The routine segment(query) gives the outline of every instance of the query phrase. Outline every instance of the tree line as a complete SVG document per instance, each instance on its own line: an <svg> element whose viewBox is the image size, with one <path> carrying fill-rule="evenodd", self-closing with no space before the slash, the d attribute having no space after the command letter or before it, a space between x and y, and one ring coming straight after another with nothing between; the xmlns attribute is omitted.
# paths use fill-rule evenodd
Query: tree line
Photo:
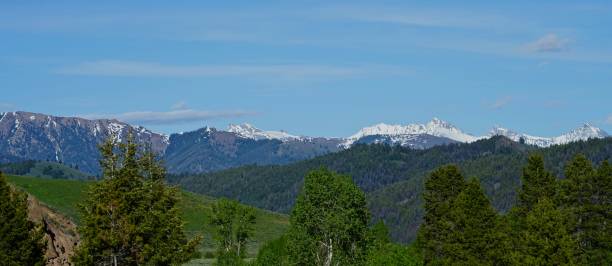
<svg viewBox="0 0 612 266"><path fill-rule="evenodd" d="M565 166L565 179L558 179L544 168L543 157L532 154L523 170L517 203L507 214L499 214L492 207L477 179L465 179L457 167L452 165L439 168L430 175L425 184L425 216L416 242L422 252L424 265L610 265L612 257L612 168L606 160L596 169L584 155L578 155Z"/></svg>
<svg viewBox="0 0 612 266"><path fill-rule="evenodd" d="M606 160L596 167L584 156L579 155L565 165L565 179L559 179L545 169L542 156L532 155L524 168L516 204L506 213L499 213L493 208L477 178L466 179L457 166L447 165L432 171L425 180L423 196L425 214L415 242L407 246L391 242L388 229L382 220L374 223L363 192L350 177L322 168L308 173L291 212L289 229L283 236L264 245L254 260L246 261L246 245L252 235L256 217L253 209L230 200L220 200L215 203L210 226L216 227L217 252L215 264L220 265L596 265L608 265L612 260L612 231L610 223L612 212L612 168ZM188 238L184 232L178 204L180 200L178 189L165 184L165 169L150 148L140 147L130 138L124 143L117 143L111 138L100 146L102 180L93 184L86 199L80 204L81 220L78 230L82 240L71 260L76 265L174 265L184 263L198 256L197 250L202 238L198 235ZM11 265L42 265L45 243L40 227L27 220L27 205L24 195L8 186L5 179L0 176L0 260Z"/></svg>

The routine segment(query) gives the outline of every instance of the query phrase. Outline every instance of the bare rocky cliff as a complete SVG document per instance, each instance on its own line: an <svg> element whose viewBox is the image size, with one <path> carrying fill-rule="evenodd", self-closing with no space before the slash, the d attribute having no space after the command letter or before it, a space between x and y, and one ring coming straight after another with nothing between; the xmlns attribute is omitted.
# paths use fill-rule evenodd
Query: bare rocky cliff
<svg viewBox="0 0 612 266"><path fill-rule="evenodd" d="M162 155L168 144L167 136L150 131L142 127L130 125L116 120L102 119L91 120L74 117L59 117L36 113L24 112L7 112L0 114L0 163L4 163L31 160L58 162L72 166L76 166L82 171L94 175L99 173L99 157L98 145L112 135L119 141L126 140L130 131L138 143L150 143L153 150Z"/></svg>
<svg viewBox="0 0 612 266"><path fill-rule="evenodd" d="M28 196L28 209L29 219L37 223L42 225L45 232L45 238L47 242L46 259L46 265L52 266L67 265L72 265L69 260L76 248L79 242L79 237L77 232L75 223L70 219L64 215L60 214L41 203L37 199L32 196Z"/></svg>

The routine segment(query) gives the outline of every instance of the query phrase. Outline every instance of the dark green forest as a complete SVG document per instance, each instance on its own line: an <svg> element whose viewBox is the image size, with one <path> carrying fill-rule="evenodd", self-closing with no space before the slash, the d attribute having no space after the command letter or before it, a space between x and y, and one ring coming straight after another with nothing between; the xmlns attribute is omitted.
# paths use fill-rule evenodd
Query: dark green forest
<svg viewBox="0 0 612 266"><path fill-rule="evenodd" d="M546 148L540 148L515 142L501 136L466 144L454 144L439 146L424 150L419 150L387 145L358 145L346 150L287 165L277 166L246 166L213 173L194 175L172 175L168 177L169 182L177 184L188 190L213 196L232 198L246 204L279 212L289 213L296 199L304 177L310 170L324 167L336 172L351 176L356 184L365 192L368 205L373 221L383 220L390 228L392 239L406 243L415 239L417 229L423 218L423 201L421 195L424 185L424 178L433 170L443 165L451 163L458 165L465 177L477 177L495 209L505 213L516 201L516 190L519 186L522 168L526 163L529 155L535 153L543 155L545 166L557 177L564 178L563 166L577 154L581 153L596 164L612 157L612 138L594 139Z"/></svg>

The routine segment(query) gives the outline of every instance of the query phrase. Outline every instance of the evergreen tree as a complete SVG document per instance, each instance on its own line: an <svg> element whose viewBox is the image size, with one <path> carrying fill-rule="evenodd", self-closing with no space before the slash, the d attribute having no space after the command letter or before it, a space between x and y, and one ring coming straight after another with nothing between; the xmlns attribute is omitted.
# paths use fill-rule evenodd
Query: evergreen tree
<svg viewBox="0 0 612 266"><path fill-rule="evenodd" d="M237 201L224 199L221 199L213 205L213 210L212 225L216 227L217 234L217 238L219 245L217 265L239 265L243 264L243 259L246 253L246 243L252 235L256 217L253 208L241 205Z"/></svg>
<svg viewBox="0 0 612 266"><path fill-rule="evenodd" d="M576 244L567 229L566 217L555 205L551 199L544 198L534 205L532 210L527 215L525 219L525 230L520 232L519 237L520 249L513 255L513 263L516 265L574 265L574 252Z"/></svg>
<svg viewBox="0 0 612 266"><path fill-rule="evenodd" d="M190 259L199 241L199 236L188 242L183 231L183 222L177 207L180 199L177 189L168 187L164 182L165 170L150 150L142 151L131 134L125 144L117 144L114 137L109 138L100 148L102 158L100 162L103 172L103 180L93 184L88 192L88 197L81 206L81 225L79 229L81 243L72 259L74 263L81 265L167 265L185 262Z"/></svg>
<svg viewBox="0 0 612 266"><path fill-rule="evenodd" d="M529 156L527 166L523 170L523 174L521 178L521 188L518 194L518 199L517 208L518 214L522 217L526 217L527 213L532 210L535 205L540 200L544 198L551 199L555 199L557 188L556 178L549 172L545 170L543 157L538 154Z"/></svg>
<svg viewBox="0 0 612 266"><path fill-rule="evenodd" d="M453 225L452 232L447 242L443 244L448 253L446 262L453 263L461 263L465 265L498 265L505 264L506 255L507 239L503 231L500 231L498 227L499 218L496 212L491 205L477 179L471 179L466 186L453 202L450 214L450 219Z"/></svg>
<svg viewBox="0 0 612 266"><path fill-rule="evenodd" d="M591 162L584 155L577 155L566 167L565 172L566 178L562 184L561 202L571 218L570 231L578 243L578 256L577 261L583 264L595 265L598 264L602 265L606 262L612 261L612 243L611 245L612 225L608 222L611 218L612 208L612 177L609 164L605 160L597 171L592 166Z"/></svg>
<svg viewBox="0 0 612 266"><path fill-rule="evenodd" d="M423 259L425 264L440 264L449 259L449 256L446 244L454 228L450 215L452 204L461 191L465 188L466 184L465 180L458 167L452 165L448 165L439 168L431 173L425 182L425 190L423 194L425 211L424 220L419 229L417 242L423 253Z"/></svg>
<svg viewBox="0 0 612 266"><path fill-rule="evenodd" d="M0 171L0 264L12 266L27 265L44 265L45 262L44 257L46 245L45 241L43 240L44 234L43 230L32 222L28 220L27 197L24 193L12 190L7 183L6 179Z"/></svg>
<svg viewBox="0 0 612 266"><path fill-rule="evenodd" d="M293 264L304 265L359 265L364 263L367 249L368 231L367 225L370 217L366 204L365 194L355 185L350 177L337 174L325 169L313 171L306 176L303 189L298 198L290 217L291 224L288 235L289 254Z"/></svg>

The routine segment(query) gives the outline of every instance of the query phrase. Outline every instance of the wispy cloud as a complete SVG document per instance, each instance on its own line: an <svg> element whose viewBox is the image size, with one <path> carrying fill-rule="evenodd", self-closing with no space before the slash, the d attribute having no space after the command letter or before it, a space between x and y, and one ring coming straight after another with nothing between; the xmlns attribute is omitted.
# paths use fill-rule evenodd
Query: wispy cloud
<svg viewBox="0 0 612 266"><path fill-rule="evenodd" d="M171 109L174 110L184 110L188 109L188 106L186 102L184 101L180 101L178 102L173 105L172 105Z"/></svg>
<svg viewBox="0 0 612 266"><path fill-rule="evenodd" d="M492 109L500 109L504 107L509 104L512 100L512 97L508 96L496 100L495 102L491 103L488 107Z"/></svg>
<svg viewBox="0 0 612 266"><path fill-rule="evenodd" d="M436 9L394 8L375 6L339 6L324 8L318 13L323 16L329 18L343 19L366 22L386 23L397 24L408 26L427 27L469 28L487 28L502 25L509 25L506 19L499 15L492 15L461 10Z"/></svg>
<svg viewBox="0 0 612 266"><path fill-rule="evenodd" d="M612 125L612 114L610 114L605 121L606 123L607 124Z"/></svg>
<svg viewBox="0 0 612 266"><path fill-rule="evenodd" d="M411 70L402 68L386 66L345 66L323 65L295 64L257 65L170 65L153 62L145 62L114 60L103 60L99 61L87 62L72 66L61 68L55 71L56 73L70 75L110 76L127 77L210 77L233 76L263 76L279 78L342 77L346 77L369 74L382 74L393 75L411 73Z"/></svg>
<svg viewBox="0 0 612 266"><path fill-rule="evenodd" d="M190 109L185 109L183 110L175 110L164 112L143 111L122 113L118 114L96 114L82 115L82 117L90 119L116 119L120 121L144 125L162 125L186 123L190 122L203 121L220 118L226 118L247 116L256 114L254 112L240 111L209 111Z"/></svg>
<svg viewBox="0 0 612 266"><path fill-rule="evenodd" d="M548 34L541 37L537 40L531 43L527 44L527 49L532 52L539 53L544 53L559 52L566 51L568 48L569 39L565 38L562 38L557 35L553 33Z"/></svg>
<svg viewBox="0 0 612 266"><path fill-rule="evenodd" d="M14 111L16 107L14 104L8 103L4 103L0 102L0 111Z"/></svg>

